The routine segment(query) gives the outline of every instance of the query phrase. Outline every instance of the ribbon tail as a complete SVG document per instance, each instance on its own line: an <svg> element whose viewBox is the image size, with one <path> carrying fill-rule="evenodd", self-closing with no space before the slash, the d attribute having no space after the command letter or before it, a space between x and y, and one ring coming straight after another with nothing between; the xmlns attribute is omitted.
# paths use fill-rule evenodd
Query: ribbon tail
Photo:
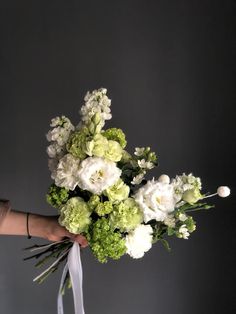
<svg viewBox="0 0 236 314"><path fill-rule="evenodd" d="M70 251L68 257L68 267L70 275L72 286L73 293L74 303L75 314L85 314L84 310L83 297L82 279L83 280L82 266L80 254L80 247L78 243L74 242L73 246ZM62 313L64 312L60 313L58 314L64 314Z"/></svg>
<svg viewBox="0 0 236 314"><path fill-rule="evenodd" d="M57 303L57 310L58 314L64 314L63 305L63 299L62 290L63 286L68 270L68 263L66 263L66 264L63 271L61 279L60 286L58 294Z"/></svg>

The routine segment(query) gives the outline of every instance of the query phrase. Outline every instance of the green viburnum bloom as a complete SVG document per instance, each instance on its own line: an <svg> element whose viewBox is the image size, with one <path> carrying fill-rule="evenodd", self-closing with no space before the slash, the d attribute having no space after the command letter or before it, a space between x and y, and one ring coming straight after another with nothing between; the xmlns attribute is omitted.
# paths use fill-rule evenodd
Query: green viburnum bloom
<svg viewBox="0 0 236 314"><path fill-rule="evenodd" d="M183 200L188 203L192 205L196 203L198 201L204 197L201 194L199 189L197 188L193 188L195 189L192 189L185 191L182 197Z"/></svg>
<svg viewBox="0 0 236 314"><path fill-rule="evenodd" d="M117 204L114 204L113 209L109 217L109 219L111 226L115 229L120 229L121 232L124 232L132 230L143 221L143 214L140 208L133 198L129 198L124 201Z"/></svg>
<svg viewBox="0 0 236 314"><path fill-rule="evenodd" d="M67 188L62 188L57 186L54 184L52 184L49 189L48 193L46 195L47 202L51 205L56 208L59 208L62 204L66 203L69 197L69 190L65 189Z"/></svg>
<svg viewBox="0 0 236 314"><path fill-rule="evenodd" d="M123 150L119 143L117 141L109 140L108 142L108 146L106 150L105 151L104 157L108 159L109 160L116 162L120 161L122 157Z"/></svg>
<svg viewBox="0 0 236 314"><path fill-rule="evenodd" d="M109 257L116 260L126 253L125 239L123 239L121 233L117 232L110 226L109 222L106 218L102 217L95 222L90 226L88 234L86 236L88 240L91 249L93 253L98 260L98 261L102 263L106 263Z"/></svg>
<svg viewBox="0 0 236 314"><path fill-rule="evenodd" d="M88 151L87 142L89 142L89 137L90 137L88 129L86 127L82 128L82 129L71 134L66 145L67 151L73 155L75 157L82 159L86 158L87 152L86 154L87 149Z"/></svg>
<svg viewBox="0 0 236 314"><path fill-rule="evenodd" d="M123 149L126 147L127 143L126 138L124 133L121 129L117 128L110 128L106 130L105 130L102 134L109 140L117 141Z"/></svg>
<svg viewBox="0 0 236 314"><path fill-rule="evenodd" d="M90 217L91 213L90 209L88 205L82 198L78 197L73 197L68 200L67 203L60 208L60 212L59 223L72 233L77 234L84 232L88 229L89 224L91 223L91 219Z"/></svg>
<svg viewBox="0 0 236 314"><path fill-rule="evenodd" d="M101 202L96 206L95 211L99 216L103 216L107 214L110 214L112 212L113 208L112 202L108 201L104 201L106 202Z"/></svg>
<svg viewBox="0 0 236 314"><path fill-rule="evenodd" d="M120 178L117 183L111 187L105 190L104 195L106 195L108 197L109 201L114 202L119 202L124 200L128 198L130 190L129 186L124 183Z"/></svg>

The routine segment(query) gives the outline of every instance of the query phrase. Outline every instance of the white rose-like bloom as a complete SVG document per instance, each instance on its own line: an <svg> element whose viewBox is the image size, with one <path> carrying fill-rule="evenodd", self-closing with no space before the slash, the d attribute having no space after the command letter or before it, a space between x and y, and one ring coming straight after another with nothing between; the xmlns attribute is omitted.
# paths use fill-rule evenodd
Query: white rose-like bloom
<svg viewBox="0 0 236 314"><path fill-rule="evenodd" d="M144 225L142 224L138 226L126 236L125 242L127 250L126 254L128 254L133 258L142 258L144 255L144 253L151 249L152 245L152 236L153 230L151 226L149 225Z"/></svg>
<svg viewBox="0 0 236 314"><path fill-rule="evenodd" d="M81 162L81 166L78 173L79 181L78 185L81 189L89 191L94 194L101 194L103 191L112 186L117 182L121 174L121 170L117 167L115 162L110 161L100 157L89 157Z"/></svg>
<svg viewBox="0 0 236 314"><path fill-rule="evenodd" d="M153 219L157 221L163 221L167 218L168 214L174 211L176 203L176 199L174 193L174 189L172 185L153 180L147 182L147 184L142 187L138 190L134 196L135 200L139 205L143 211L144 216L144 220L147 224L147 222Z"/></svg>
<svg viewBox="0 0 236 314"><path fill-rule="evenodd" d="M59 162L57 166L57 169L55 175L55 184L60 187L63 187L70 190L74 190L75 188L78 184L78 172L80 164L80 159L76 158L70 154L66 154Z"/></svg>

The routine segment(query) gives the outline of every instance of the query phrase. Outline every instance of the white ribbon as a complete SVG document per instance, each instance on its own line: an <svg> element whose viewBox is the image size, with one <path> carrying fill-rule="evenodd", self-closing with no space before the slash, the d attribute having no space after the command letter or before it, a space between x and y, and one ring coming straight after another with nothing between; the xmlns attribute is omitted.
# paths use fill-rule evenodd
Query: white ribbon
<svg viewBox="0 0 236 314"><path fill-rule="evenodd" d="M58 309L58 314L64 314L63 305L62 295L61 292L66 275L69 270L72 286L74 302L74 306L75 314L85 314L84 309L83 300L82 279L82 267L80 255L80 247L78 243L76 242L75 241L68 255L68 259L63 271L59 290L57 303Z"/></svg>

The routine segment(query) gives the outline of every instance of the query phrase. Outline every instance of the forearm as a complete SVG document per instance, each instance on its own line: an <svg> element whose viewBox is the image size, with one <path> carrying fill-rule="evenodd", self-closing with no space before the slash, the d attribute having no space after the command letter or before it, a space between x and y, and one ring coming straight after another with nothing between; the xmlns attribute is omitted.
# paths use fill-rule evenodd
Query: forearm
<svg viewBox="0 0 236 314"><path fill-rule="evenodd" d="M27 235L27 214L22 212L11 210L4 218L0 226L0 234L5 235ZM39 215L34 214L30 214L28 222L29 232L31 236L42 237L46 237L47 217Z"/></svg>

